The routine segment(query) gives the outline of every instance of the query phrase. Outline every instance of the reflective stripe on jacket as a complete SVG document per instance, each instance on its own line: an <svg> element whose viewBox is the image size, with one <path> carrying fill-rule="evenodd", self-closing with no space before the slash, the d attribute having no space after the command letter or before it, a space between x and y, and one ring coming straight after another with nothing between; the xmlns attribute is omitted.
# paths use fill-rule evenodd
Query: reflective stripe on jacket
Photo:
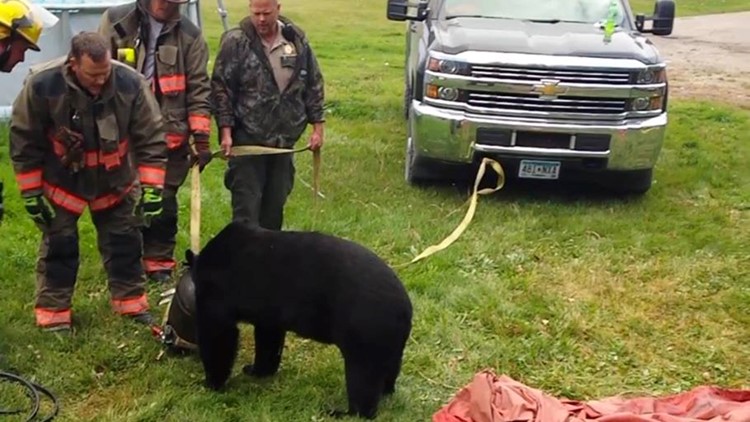
<svg viewBox="0 0 750 422"><path fill-rule="evenodd" d="M63 57L40 65L32 69L13 105L10 128L10 144L11 158L19 187L24 197L43 193L55 204L77 214L81 214L87 204L94 212L117 205L136 185L150 185L161 188L164 184L167 151L164 133L164 122L155 99L143 77L123 64L113 61L110 80L97 98L93 98L76 83L66 58ZM74 127L73 114L79 116L80 132L84 139L82 148L83 166L75 172L63 164L63 157L70 146L53 135L60 129Z"/></svg>
<svg viewBox="0 0 750 422"><path fill-rule="evenodd" d="M155 56L155 69L152 87L158 101L166 123L166 138L169 149L175 149L183 146L190 135L208 137L210 133L210 82L207 70L208 54L208 46L202 35L201 30L186 17L180 15L171 21L165 23L158 38ZM143 5L139 2L111 7L102 16L98 31L109 40L112 46L112 55L117 58L117 48L134 48L136 55L136 69L142 74L145 59L148 33L148 16Z"/></svg>

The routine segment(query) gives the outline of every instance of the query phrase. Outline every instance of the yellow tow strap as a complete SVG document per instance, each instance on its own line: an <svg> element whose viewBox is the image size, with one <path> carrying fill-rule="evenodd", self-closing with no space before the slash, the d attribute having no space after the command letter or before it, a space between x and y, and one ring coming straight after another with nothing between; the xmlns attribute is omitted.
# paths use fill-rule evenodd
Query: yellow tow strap
<svg viewBox="0 0 750 422"><path fill-rule="evenodd" d="M302 152L310 149L309 146L295 149L279 148L256 145L243 145L239 146L232 146L230 154L234 156L257 155L266 155L285 154ZM221 151L217 152L222 155Z"/></svg>
<svg viewBox="0 0 750 422"><path fill-rule="evenodd" d="M279 148L256 145L231 146L230 155L233 156L261 155L290 154L302 152L310 150L310 146L294 149ZM319 190L319 179L321 158L320 149L313 151L313 190L314 200L317 204L317 198L322 195ZM213 156L226 160L227 158L220 149L212 154Z"/></svg>
<svg viewBox="0 0 750 422"><path fill-rule="evenodd" d="M190 215L190 243L192 252L198 255L200 248L201 203L200 172L198 162L191 168L191 192ZM236 146L231 148L231 155L237 156L250 155L263 155L296 153L305 151L310 149L309 146L296 149L286 149L252 145L246 146ZM313 182L314 200L316 204L319 195L320 153L320 149L313 151ZM221 150L211 153L215 157L225 159L227 158ZM163 320L166 322L170 301L167 304ZM167 294L174 293L168 290Z"/></svg>
<svg viewBox="0 0 750 422"><path fill-rule="evenodd" d="M198 254L200 249L200 234L201 212L201 198L200 175L199 164L196 162L191 169L191 188L190 211L190 243L191 249L194 254ZM167 322L172 301L176 292L176 288L171 288L161 293L162 300L159 303L159 305L166 305L164 311L162 318L161 327L164 327ZM164 351L162 350L157 358L157 360L163 355Z"/></svg>
<svg viewBox="0 0 750 422"><path fill-rule="evenodd" d="M200 235L201 213L201 197L200 174L199 165L197 162L191 169L191 188L190 211L190 243L191 249L194 254L198 254L200 249ZM161 294L162 299L158 305L166 304L162 319L162 327L166 324L173 297L176 292L176 288L171 288Z"/></svg>
<svg viewBox="0 0 750 422"><path fill-rule="evenodd" d="M394 267L400 267L412 264L436 253L448 247L458 239L468 226L474 216L479 195L487 195L498 191L504 186L505 176L502 166L496 161L489 158L483 158L475 178L472 194L469 200L469 206L466 214L461 222L454 231L439 243L428 247L408 263L398 265ZM196 254L199 250L200 212L200 175L196 164L192 171L191 220L191 245L193 250ZM263 155L293 153L303 152L310 149L309 146L296 149L277 148L253 145L237 146L231 148L231 155L235 156L252 155ZM316 201L319 194L320 149L313 152L313 185L314 197ZM486 171L487 166L491 167L498 176L496 185L491 188L479 189L479 185ZM214 157L227 158L221 150L213 153Z"/></svg>
<svg viewBox="0 0 750 422"><path fill-rule="evenodd" d="M466 214L460 224L455 228L453 232L438 244L430 246L414 258L408 263L398 265L395 267L402 267L414 263L446 248L458 239L472 220L477 206L478 195L486 195L491 194L499 190L504 186L505 178L504 172L502 166L496 161L489 158L483 158L477 173L474 183L473 191L469 201L469 206ZM498 175L496 186L492 188L486 188L479 190L479 185L485 173L488 164Z"/></svg>
<svg viewBox="0 0 750 422"><path fill-rule="evenodd" d="M190 220L190 228L191 248L194 254L198 254L200 247L200 234L201 212L201 195L200 176L199 165L196 163L191 170L192 175L191 184Z"/></svg>

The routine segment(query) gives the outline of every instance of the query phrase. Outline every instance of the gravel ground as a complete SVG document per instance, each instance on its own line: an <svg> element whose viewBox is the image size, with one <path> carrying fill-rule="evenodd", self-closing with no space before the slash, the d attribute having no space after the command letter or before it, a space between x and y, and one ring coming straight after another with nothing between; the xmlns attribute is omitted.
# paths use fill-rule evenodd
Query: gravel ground
<svg viewBox="0 0 750 422"><path fill-rule="evenodd" d="M750 12L697 16L676 19L673 32L670 36L663 37L648 35L667 61L670 86L670 95L676 98L705 99L729 103L750 110Z"/></svg>

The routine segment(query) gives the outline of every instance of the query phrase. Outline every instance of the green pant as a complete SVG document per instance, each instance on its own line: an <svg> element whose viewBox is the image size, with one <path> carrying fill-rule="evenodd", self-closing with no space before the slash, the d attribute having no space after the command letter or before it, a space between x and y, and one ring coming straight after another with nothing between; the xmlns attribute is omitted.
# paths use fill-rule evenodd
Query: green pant
<svg viewBox="0 0 750 422"><path fill-rule="evenodd" d="M283 223L283 213L285 204L293 186L295 171L292 154L279 154L275 155L255 155L231 157L228 162L228 166L224 180L226 188L230 190L233 216L233 221L274 230L280 230Z"/></svg>
<svg viewBox="0 0 750 422"><path fill-rule="evenodd" d="M149 309L145 291L145 278L141 260L142 254L141 217L134 215L134 209L140 196L140 189L136 188L120 203L108 209L90 213L97 232L98 247L107 274L112 306L115 311L123 315L140 313ZM79 268L79 242L77 222L80 216L53 204L56 215L49 226L41 228L43 232L36 269L37 277L35 312L37 324L41 326L49 326L64 323L70 323L72 299Z"/></svg>

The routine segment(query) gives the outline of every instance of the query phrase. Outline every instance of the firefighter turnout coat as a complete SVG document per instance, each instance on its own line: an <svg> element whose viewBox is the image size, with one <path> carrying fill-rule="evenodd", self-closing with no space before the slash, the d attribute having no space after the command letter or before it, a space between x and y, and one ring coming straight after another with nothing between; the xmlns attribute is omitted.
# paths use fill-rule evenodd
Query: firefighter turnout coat
<svg viewBox="0 0 750 422"><path fill-rule="evenodd" d="M163 119L156 102L145 79L126 65L113 61L110 79L98 98L94 99L77 84L65 57L33 68L14 104L10 132L10 151L17 182L24 197L34 196L43 192L50 201L76 215L80 215L88 204L92 212L105 210L119 203L135 186L148 185L161 189L164 185L167 152L165 140ZM67 130L79 131L84 139L81 145L71 145L67 137L60 135Z"/></svg>
<svg viewBox="0 0 750 422"><path fill-rule="evenodd" d="M160 33L155 54L155 66L152 84L152 89L160 105L166 124L166 139L169 150L174 150L186 144L190 135L197 137L203 136L207 139L210 133L210 123L211 107L209 100L211 89L207 71L208 47L199 28L184 16L179 15L174 19L165 23ZM133 49L135 54L135 69L142 74L145 59L148 33L145 23L149 18L142 1L109 8L103 15L99 27L99 32L111 42L113 55L116 56L118 49ZM180 185L182 181L166 180L169 185Z"/></svg>

